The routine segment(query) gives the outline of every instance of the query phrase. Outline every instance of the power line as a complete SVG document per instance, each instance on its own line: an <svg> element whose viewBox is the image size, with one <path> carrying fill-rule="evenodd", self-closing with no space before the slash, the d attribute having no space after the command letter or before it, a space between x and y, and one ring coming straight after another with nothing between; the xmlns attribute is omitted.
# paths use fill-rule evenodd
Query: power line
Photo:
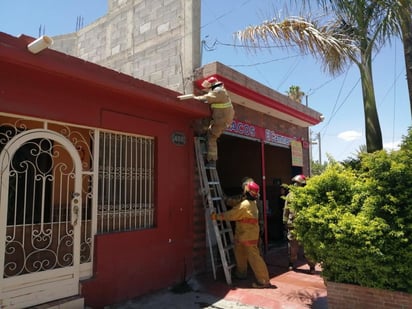
<svg viewBox="0 0 412 309"><path fill-rule="evenodd" d="M286 60L298 57L301 55L293 55L295 56L291 56L280 58L274 59L266 61L258 62L250 64L234 64L230 65L230 64L227 66L234 67L251 67L263 65L270 63L276 62L279 61Z"/></svg>
<svg viewBox="0 0 412 309"><path fill-rule="evenodd" d="M207 44L206 39L210 36L206 36L201 42L204 51L210 52L215 51L218 47L218 45L225 47L237 48L242 49L248 50L255 49L255 50L264 49L270 50L271 49L284 49L288 47L293 47L294 45L275 46L271 46L269 45L259 47L255 46L252 46L241 44L225 43L221 42L217 39L214 40L212 44ZM292 56L281 58L280 60L288 59L300 56L305 56L308 54L300 54Z"/></svg>
<svg viewBox="0 0 412 309"><path fill-rule="evenodd" d="M224 13L220 15L213 20L208 23L205 24L201 26L201 29L212 24L229 15L233 13L238 9L239 9L244 6L249 2L252 0L245 0L239 6L232 10Z"/></svg>
<svg viewBox="0 0 412 309"><path fill-rule="evenodd" d="M223 43L216 39L211 46L206 43L206 40L202 40L202 45L205 51L214 51L218 48L215 46L219 45L227 47L244 48L246 49L251 47L245 45ZM250 67L267 64L270 63L285 60L291 59L293 58L305 56L306 55L296 54L295 55L278 58L266 61L249 64L237 64L229 65L227 66L236 67ZM266 46L265 48L282 48L284 47L274 46Z"/></svg>
<svg viewBox="0 0 412 309"><path fill-rule="evenodd" d="M345 84L348 74L349 70L348 69L345 73L345 75L343 81L339 90L338 95L336 99L335 103L332 109L331 115L335 115L334 112L335 114L335 109L337 105L339 99L342 93L343 87L344 83Z"/></svg>
<svg viewBox="0 0 412 309"><path fill-rule="evenodd" d="M281 89L280 88L286 81L290 76L296 69L298 66L300 62L299 59L296 59L294 63L289 69L286 73L281 81L278 86L277 89Z"/></svg>
<svg viewBox="0 0 412 309"><path fill-rule="evenodd" d="M226 43L220 42L220 41L216 39L215 42L215 44L225 46L233 47L237 48L254 49L258 50L261 49L284 49L290 47L295 47L295 45L294 44L278 45L269 45L269 44L262 46L257 46L241 44Z"/></svg>
<svg viewBox="0 0 412 309"><path fill-rule="evenodd" d="M329 118L327 124L321 129L325 131L324 134L326 133L326 129L327 129L331 121L336 115L337 113L342 107L346 102L347 100L354 90L359 83L360 81L360 77L350 90L342 102L334 112Z"/></svg>

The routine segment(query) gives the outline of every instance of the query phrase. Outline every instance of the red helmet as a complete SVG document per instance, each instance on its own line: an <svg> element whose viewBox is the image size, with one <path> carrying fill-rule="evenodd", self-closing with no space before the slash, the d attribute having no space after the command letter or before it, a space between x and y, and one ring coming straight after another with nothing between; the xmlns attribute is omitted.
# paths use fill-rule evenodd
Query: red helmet
<svg viewBox="0 0 412 309"><path fill-rule="evenodd" d="M247 190L246 189L246 186L249 184L247 183L254 182L253 178L247 177L246 177L242 179L242 186L241 186L243 191Z"/></svg>
<svg viewBox="0 0 412 309"><path fill-rule="evenodd" d="M210 77L206 79L209 83L213 85L214 84L218 82L217 78L213 76Z"/></svg>
<svg viewBox="0 0 412 309"><path fill-rule="evenodd" d="M302 174L301 174L294 176L292 179L292 183L297 183L301 185L305 185L306 183L306 176Z"/></svg>
<svg viewBox="0 0 412 309"><path fill-rule="evenodd" d="M202 82L201 86L206 89L211 88L213 86L223 84L223 83L216 78L217 77L212 76L206 79Z"/></svg>
<svg viewBox="0 0 412 309"><path fill-rule="evenodd" d="M258 184L257 184L253 181L250 182L246 184L248 185L245 186L246 192L249 192L251 196L256 197L258 197L260 188Z"/></svg>

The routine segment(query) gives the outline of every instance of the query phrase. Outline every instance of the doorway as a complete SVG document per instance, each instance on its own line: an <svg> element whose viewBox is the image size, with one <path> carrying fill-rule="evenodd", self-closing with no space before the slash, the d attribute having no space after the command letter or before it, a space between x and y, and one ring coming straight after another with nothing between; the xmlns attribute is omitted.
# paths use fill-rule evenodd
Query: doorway
<svg viewBox="0 0 412 309"><path fill-rule="evenodd" d="M0 291L1 307L14 307L19 308L31 306L61 298L79 294L80 239L82 214L82 189L81 162L78 152L71 142L59 133L44 129L33 129L21 132L15 131L15 135L0 147L0 163L1 170L0 179L0 238L2 242L0 249ZM2 130L14 131L3 126Z"/></svg>

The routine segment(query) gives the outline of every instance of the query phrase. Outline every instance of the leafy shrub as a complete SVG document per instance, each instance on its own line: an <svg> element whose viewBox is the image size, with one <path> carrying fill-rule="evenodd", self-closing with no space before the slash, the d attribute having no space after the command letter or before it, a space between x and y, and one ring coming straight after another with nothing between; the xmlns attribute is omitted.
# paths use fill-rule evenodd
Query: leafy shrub
<svg viewBox="0 0 412 309"><path fill-rule="evenodd" d="M305 248L305 254L322 264L322 274L325 279L331 281L412 293L412 129L404 139L400 150L391 152L381 151L370 154L361 154L360 164L356 170L344 166L336 162L329 165L322 175L311 177L304 188L289 186L294 195L290 205L296 209L295 232Z"/></svg>

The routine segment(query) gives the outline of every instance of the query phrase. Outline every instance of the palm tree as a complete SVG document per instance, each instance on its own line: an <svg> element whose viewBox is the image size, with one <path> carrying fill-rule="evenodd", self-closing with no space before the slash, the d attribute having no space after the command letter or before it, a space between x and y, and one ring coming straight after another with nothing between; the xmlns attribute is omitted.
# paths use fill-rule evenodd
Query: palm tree
<svg viewBox="0 0 412 309"><path fill-rule="evenodd" d="M290 86L288 91L287 92L288 97L295 101L299 103L302 103L302 97L306 95L305 94L303 91L301 91L299 86L293 85L291 86Z"/></svg>
<svg viewBox="0 0 412 309"><path fill-rule="evenodd" d="M403 43L404 55L406 70L407 83L409 95L411 117L412 115L412 0L375 0L376 4L380 6L382 10L382 14L386 15L385 21L382 25L381 30L380 29L382 38L390 41L391 36L395 35L400 37ZM328 2L342 2L340 1L317 0L325 8Z"/></svg>
<svg viewBox="0 0 412 309"><path fill-rule="evenodd" d="M403 43L405 64L406 68L407 82L409 94L411 117L412 115L412 0L400 0L396 1L390 0L380 0L382 5L387 5L387 9L389 17L390 17L388 25L391 25L392 27L389 32L394 32L398 34L401 38Z"/></svg>
<svg viewBox="0 0 412 309"><path fill-rule="evenodd" d="M380 1L356 0L325 0L317 2L322 4L324 11L330 18L328 19L324 16L316 18L306 17L290 17L280 21L274 19L255 26L251 26L236 33L239 40L251 48L260 47L273 43L284 48L296 47L303 54L310 54L321 61L326 71L333 75L337 75L346 69L349 64L356 64L359 68L362 87L367 151L370 153L383 148L382 135L377 111L372 72L372 60L373 52L383 46L388 34L392 31L389 13L390 7L386 5L380 5Z"/></svg>
<svg viewBox="0 0 412 309"><path fill-rule="evenodd" d="M399 8L399 21L400 25L403 44L405 61L407 77L407 82L409 94L410 105L411 117L412 115L412 1L408 0L397 1L402 4Z"/></svg>

